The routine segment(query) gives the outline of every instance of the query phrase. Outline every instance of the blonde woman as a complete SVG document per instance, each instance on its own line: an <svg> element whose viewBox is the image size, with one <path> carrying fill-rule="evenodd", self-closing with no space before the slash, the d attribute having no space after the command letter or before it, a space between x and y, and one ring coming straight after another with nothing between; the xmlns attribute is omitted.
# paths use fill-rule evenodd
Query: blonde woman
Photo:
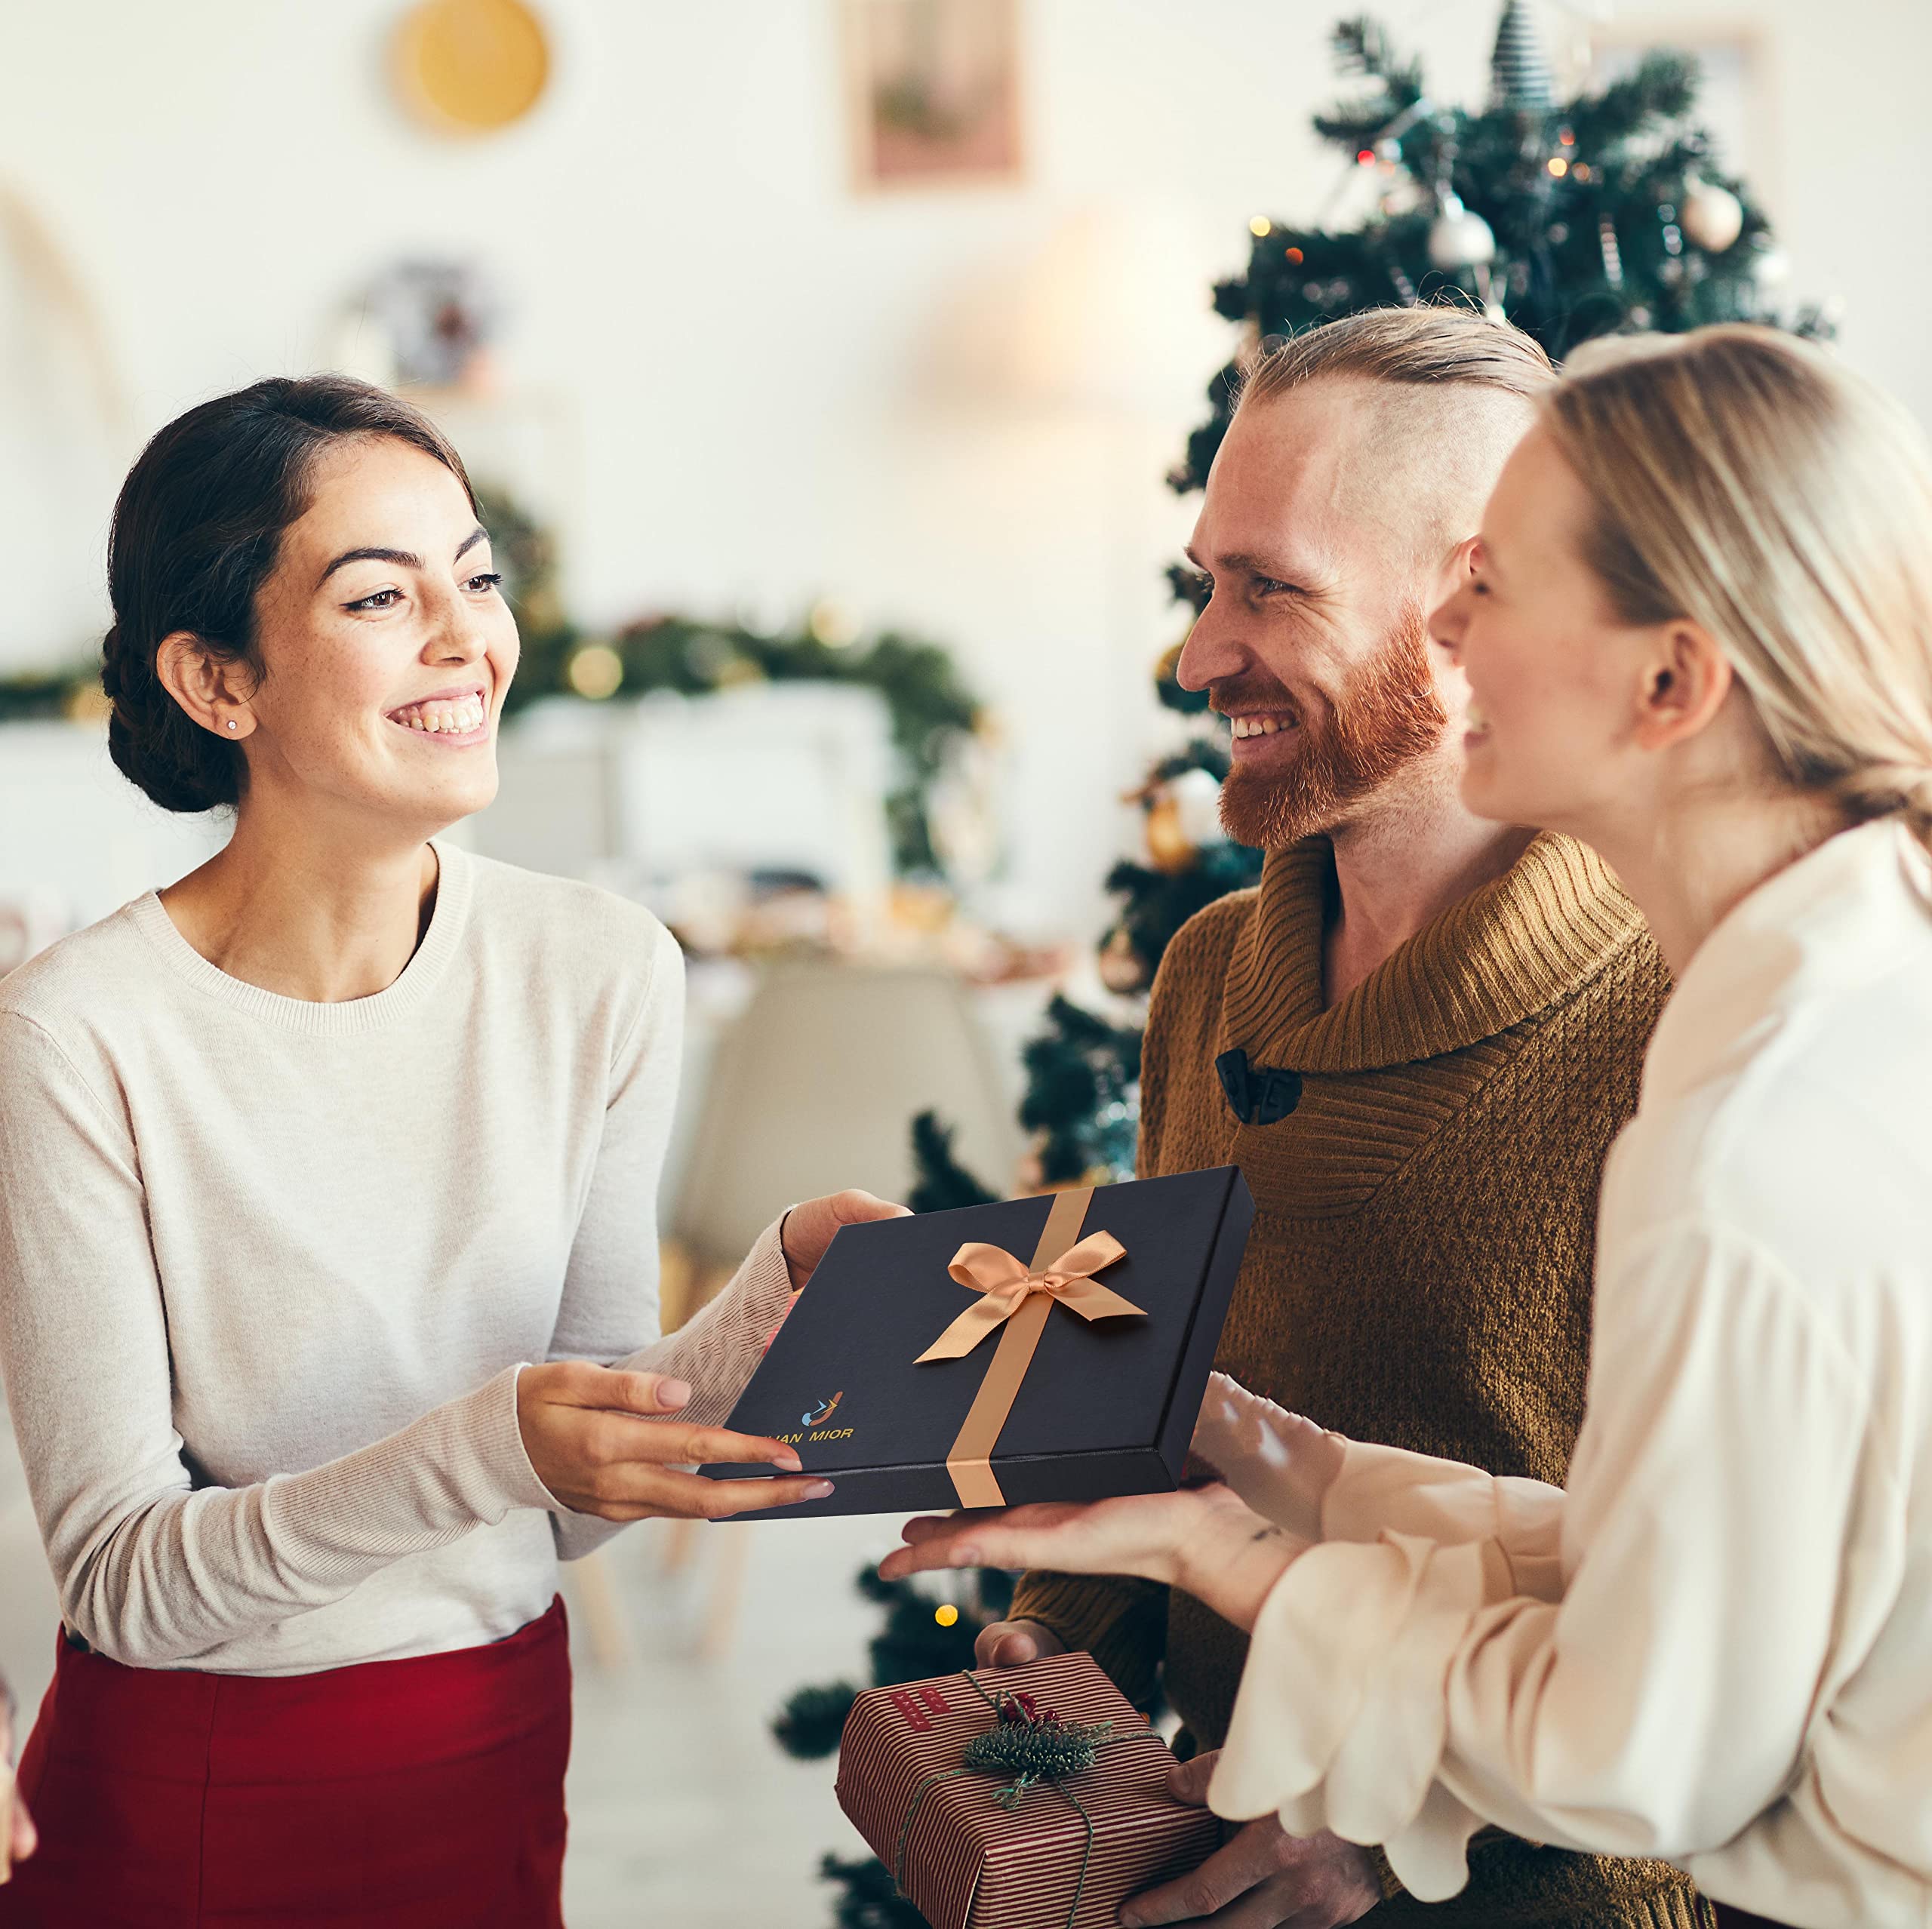
<svg viewBox="0 0 1932 1929"><path fill-rule="evenodd" d="M1612 1155L1601 1193L1589 1401L1567 1491L1340 1438L1218 1381L1197 1442L1227 1482L1169 1496L914 1523L886 1571L980 1563L1150 1575L1195 1595L1254 1636L1231 1732L1207 1794L1219 1813L1378 1844L1416 1897L1454 1897L1483 1826L1583 1851L1677 1860L1730 1922L1920 1926L1932 1906L1932 461L1902 413L1810 346L1743 327L1596 345L1577 355L1499 481L1462 586L1432 623L1468 676L1472 713L1463 794L1482 815L1564 831L1596 846L1643 907L1678 983L1648 1052L1640 1109Z"/></svg>
<svg viewBox="0 0 1932 1929"><path fill-rule="evenodd" d="M571 1678L556 1564L648 1515L712 1517L820 1495L789 1448L718 1427L840 1223L900 1211L862 1192L809 1201L771 1226L721 1296L675 1335L657 1338L657 1194L678 1074L683 975L678 946L647 912L601 891L475 858L439 834L494 797L497 732L518 639L460 459L417 411L355 381L274 379L202 405L161 430L132 469L115 512L104 672L115 763L160 808L235 811L227 847L195 873L56 945L0 985L0 1364L63 1618L55 1676L20 1764L41 1845L0 1894L0 1925L354 1924L359 1929L559 1924ZM718 1460L769 1463L791 1478L715 1484L688 1469Z"/></svg>

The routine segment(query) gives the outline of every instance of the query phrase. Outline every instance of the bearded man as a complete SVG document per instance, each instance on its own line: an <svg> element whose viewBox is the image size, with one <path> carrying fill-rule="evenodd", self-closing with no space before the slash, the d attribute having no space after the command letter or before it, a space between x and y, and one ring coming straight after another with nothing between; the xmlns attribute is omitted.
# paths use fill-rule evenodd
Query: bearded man
<svg viewBox="0 0 1932 1929"><path fill-rule="evenodd" d="M1429 648L1425 617L1469 574L1483 503L1552 371L1539 346L1509 325L1462 311L1413 308L1365 313L1312 331L1260 358L1214 465L1189 553L1211 593L1181 657L1180 678L1232 721L1233 762L1221 805L1229 835L1268 853L1261 885L1206 908L1173 940L1155 983L1143 1058L1140 1173L1147 1177L1233 1161L1243 1169L1258 1210L1217 1364L1250 1389L1346 1434L1555 1483L1562 1480L1584 1406L1595 1199L1604 1155L1635 1106L1641 1059L1668 982L1640 916L1595 856L1573 841L1484 823L1461 806L1457 768L1469 700L1459 672ZM1131 1900L1121 1922L1318 1929L1358 1920L1687 1929L1709 1920L1694 1890L1667 1866L1570 1855L1497 1835L1472 1854L1471 1883L1454 1902L1426 1908L1403 1894L1383 1859L1330 1835L1299 1841L1271 1818L1239 1828L1195 1875ZM1174 1793L1201 1803L1241 1677L1246 1638L1192 1599L1140 1583L1031 1574L979 1648L982 1665L1011 1666L1063 1648L1088 1648L1133 1700L1151 1699L1158 1668L1182 1722Z"/></svg>

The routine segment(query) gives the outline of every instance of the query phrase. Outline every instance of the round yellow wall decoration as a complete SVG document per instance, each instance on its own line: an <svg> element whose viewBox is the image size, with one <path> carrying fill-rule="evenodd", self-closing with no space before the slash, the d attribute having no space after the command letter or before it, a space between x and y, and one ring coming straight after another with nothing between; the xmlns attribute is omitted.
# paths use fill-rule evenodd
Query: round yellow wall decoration
<svg viewBox="0 0 1932 1929"><path fill-rule="evenodd" d="M402 19L395 45L398 80L405 99L417 115L445 131L476 134L498 131L521 118L540 99L549 77L552 54L541 20L522 0L423 0Z"/></svg>

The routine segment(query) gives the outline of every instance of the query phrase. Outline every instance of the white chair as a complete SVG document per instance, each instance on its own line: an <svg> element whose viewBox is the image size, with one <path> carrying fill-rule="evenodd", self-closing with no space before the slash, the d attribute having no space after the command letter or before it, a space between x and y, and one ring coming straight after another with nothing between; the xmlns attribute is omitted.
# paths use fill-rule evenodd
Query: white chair
<svg viewBox="0 0 1932 1929"><path fill-rule="evenodd" d="M903 1198L912 1177L909 1125L918 1112L934 1108L957 1128L959 1155L996 1187L1004 1185L1022 1151L1008 1090L966 987L949 972L814 961L769 967L745 1011L719 1039L700 1105L697 1129L669 1218L675 1238L703 1263L734 1265L777 1211L789 1203L852 1186Z"/></svg>

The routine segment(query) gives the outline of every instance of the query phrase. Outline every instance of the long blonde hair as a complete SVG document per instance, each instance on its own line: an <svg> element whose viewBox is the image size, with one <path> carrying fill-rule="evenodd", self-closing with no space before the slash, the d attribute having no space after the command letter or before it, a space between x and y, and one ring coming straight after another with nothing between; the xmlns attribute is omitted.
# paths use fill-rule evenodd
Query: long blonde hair
<svg viewBox="0 0 1932 1929"><path fill-rule="evenodd" d="M1719 641L1756 713L1783 780L1860 820L1896 815L1932 845L1932 450L1903 409L1812 345L1765 328L1735 324L1677 335L1608 338L1580 349L1540 403L1543 420L1596 501L1583 550L1622 621L1642 624L1687 617Z"/></svg>

